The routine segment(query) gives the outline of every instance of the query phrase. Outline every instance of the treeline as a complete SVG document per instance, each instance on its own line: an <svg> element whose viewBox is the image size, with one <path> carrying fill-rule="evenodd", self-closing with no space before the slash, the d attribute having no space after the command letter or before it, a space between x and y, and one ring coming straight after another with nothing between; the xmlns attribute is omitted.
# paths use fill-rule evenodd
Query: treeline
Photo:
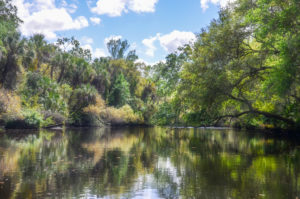
<svg viewBox="0 0 300 199"><path fill-rule="evenodd" d="M300 118L300 32L300 3L296 0L239 0L220 10L218 19L213 20L210 25L199 33L195 42L184 46L166 57L166 61L150 66L136 62L138 58L134 50L128 52L129 46L128 41L112 40L106 45L111 56L93 59L89 50L84 50L76 39L61 38L54 44L48 43L42 35L35 35L30 38L22 38L17 29L21 21L16 14L17 10L7 1L0 0L0 87L0 119L9 127L20 125L26 127L38 127L66 123L82 126L98 126L106 124L145 124L205 126L216 125L223 126L275 128L299 128Z"/></svg>
<svg viewBox="0 0 300 199"><path fill-rule="evenodd" d="M103 57L92 60L91 52L82 48L77 40L73 38L63 38L54 43L48 43L43 35L37 34L29 38L22 38L17 28L21 21L17 16L17 9L7 1L0 1L0 47L1 51L0 72L0 114L2 122L9 128L31 128L46 127L66 123L81 126L101 126L111 123L116 125L129 124L149 124L154 111L155 88L153 83L148 79L142 76L141 69L143 64L135 63L138 58L135 51L128 51L130 46L127 41L111 40L107 44L110 57Z"/></svg>

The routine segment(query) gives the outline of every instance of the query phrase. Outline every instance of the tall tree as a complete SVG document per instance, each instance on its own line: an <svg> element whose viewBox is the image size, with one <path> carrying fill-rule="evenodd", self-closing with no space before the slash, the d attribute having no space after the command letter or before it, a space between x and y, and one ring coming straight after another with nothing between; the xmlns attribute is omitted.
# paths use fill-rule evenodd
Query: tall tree
<svg viewBox="0 0 300 199"><path fill-rule="evenodd" d="M24 50L24 40L20 40L20 34L16 32L15 33L7 35L3 41L3 45L6 50L6 52L0 61L0 85L8 89L15 89L22 71L22 68L21 61Z"/></svg>
<svg viewBox="0 0 300 199"><path fill-rule="evenodd" d="M120 107L128 103L130 99L130 95L129 84L124 77L124 76L121 72L120 76L119 74L113 85L112 92L111 90L109 104L113 106Z"/></svg>
<svg viewBox="0 0 300 199"><path fill-rule="evenodd" d="M128 49L129 49L130 45L129 45L127 40L121 41L121 39L111 39L107 44L107 48L113 60L114 59L124 59L126 55L125 54ZM135 50L131 50L133 51L129 51L129 52L127 55L126 59L130 61L134 61L138 58L136 54Z"/></svg>

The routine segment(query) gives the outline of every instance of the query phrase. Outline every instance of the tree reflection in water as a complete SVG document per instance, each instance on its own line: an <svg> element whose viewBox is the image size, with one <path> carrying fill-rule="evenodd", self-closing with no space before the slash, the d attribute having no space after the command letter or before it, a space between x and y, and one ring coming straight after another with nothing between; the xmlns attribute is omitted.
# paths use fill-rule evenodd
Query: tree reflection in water
<svg viewBox="0 0 300 199"><path fill-rule="evenodd" d="M157 128L104 128L100 129L77 129L65 130L61 132L49 131L23 133L7 132L0 135L0 198L142 198L247 198L294 198L299 197L299 177L300 161L299 144L296 139L278 138L267 134L215 129L179 129Z"/></svg>

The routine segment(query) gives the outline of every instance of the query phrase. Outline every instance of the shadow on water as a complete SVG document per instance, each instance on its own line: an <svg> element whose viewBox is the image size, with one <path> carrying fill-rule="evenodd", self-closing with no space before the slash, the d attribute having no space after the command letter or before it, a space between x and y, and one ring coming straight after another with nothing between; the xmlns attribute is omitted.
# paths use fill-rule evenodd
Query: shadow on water
<svg viewBox="0 0 300 199"><path fill-rule="evenodd" d="M148 198L268 198L294 198L299 197L300 157L300 141L294 137L283 135L279 137L275 134L238 131L230 129L183 129L130 127L124 128L94 128L68 129L60 131L53 131L43 130L39 132L20 132L12 131L0 134L0 198Z"/></svg>

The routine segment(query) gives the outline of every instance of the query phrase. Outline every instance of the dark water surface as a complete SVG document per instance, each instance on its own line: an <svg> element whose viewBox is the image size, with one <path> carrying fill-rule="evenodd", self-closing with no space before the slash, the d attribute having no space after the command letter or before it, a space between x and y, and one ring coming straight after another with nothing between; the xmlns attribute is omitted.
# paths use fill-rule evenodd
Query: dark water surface
<svg viewBox="0 0 300 199"><path fill-rule="evenodd" d="M252 198L287 199L291 198L295 199L300 196L300 144L296 139L279 138L267 134L220 129L179 129L157 128L104 128L102 129L76 129L60 131L45 131L24 133L10 132L0 133L0 199L17 198L23 199L28 198L191 198L226 199L233 198L248 199Z"/></svg>

